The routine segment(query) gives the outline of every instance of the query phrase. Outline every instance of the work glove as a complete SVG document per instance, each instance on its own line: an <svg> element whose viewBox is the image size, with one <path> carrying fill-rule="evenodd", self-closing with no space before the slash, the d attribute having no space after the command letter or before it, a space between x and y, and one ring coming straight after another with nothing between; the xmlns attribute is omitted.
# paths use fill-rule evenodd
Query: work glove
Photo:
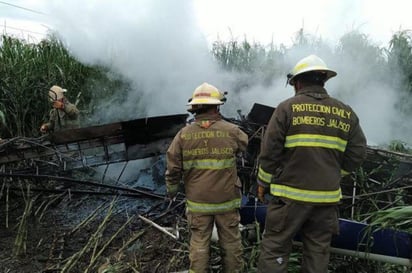
<svg viewBox="0 0 412 273"><path fill-rule="evenodd" d="M64 103L62 101L56 100L54 101L53 102L53 108L58 109L64 109Z"/></svg>
<svg viewBox="0 0 412 273"><path fill-rule="evenodd" d="M47 133L49 129L47 124L43 124L42 126L41 124L40 131L42 133Z"/></svg>
<svg viewBox="0 0 412 273"><path fill-rule="evenodd" d="M266 203L265 196L266 193L268 188L263 186L259 184L257 186L257 196L259 201L263 203Z"/></svg>
<svg viewBox="0 0 412 273"><path fill-rule="evenodd" d="M167 198L170 200L174 200L176 198L177 192L169 192L168 190L167 194Z"/></svg>
<svg viewBox="0 0 412 273"><path fill-rule="evenodd" d="M172 183L166 182L166 198L170 200L174 200L179 190L179 183Z"/></svg>
<svg viewBox="0 0 412 273"><path fill-rule="evenodd" d="M341 177L344 177L350 174L351 173L343 169L340 170Z"/></svg>

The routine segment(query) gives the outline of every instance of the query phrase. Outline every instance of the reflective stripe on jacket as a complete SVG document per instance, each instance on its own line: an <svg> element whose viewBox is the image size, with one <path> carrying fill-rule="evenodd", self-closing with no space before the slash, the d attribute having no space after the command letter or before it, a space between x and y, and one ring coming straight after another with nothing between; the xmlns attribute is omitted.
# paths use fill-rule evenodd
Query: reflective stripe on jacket
<svg viewBox="0 0 412 273"><path fill-rule="evenodd" d="M240 207L240 184L237 173L236 160L236 155L246 149L248 141L247 135L237 126L221 119L220 115L202 114L198 114L195 122L184 127L177 134L169 147L166 155L167 163L167 167L165 178L168 191L176 191L180 181L183 180L185 187L185 192L187 200L187 207L189 211L199 213L221 213L235 209Z"/></svg>
<svg viewBox="0 0 412 273"><path fill-rule="evenodd" d="M335 149L341 152L345 152L347 141L338 137L334 137L330 136L313 134L295 134L297 135L286 136L284 148L303 147L321 147L331 149Z"/></svg>
<svg viewBox="0 0 412 273"><path fill-rule="evenodd" d="M259 160L258 178L261 184L269 186L271 194L302 202L325 204L337 203L341 198L340 182L342 174L351 172L361 165L366 156L366 140L359 123L358 117L350 107L329 96L323 87L311 86L298 91L295 96L280 103L268 124L262 145Z"/></svg>

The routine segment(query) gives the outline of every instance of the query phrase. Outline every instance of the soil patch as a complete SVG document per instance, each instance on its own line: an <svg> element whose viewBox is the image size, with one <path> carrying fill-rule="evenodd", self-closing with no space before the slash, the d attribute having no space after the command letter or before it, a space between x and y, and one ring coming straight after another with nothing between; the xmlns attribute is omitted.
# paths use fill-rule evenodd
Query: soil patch
<svg viewBox="0 0 412 273"><path fill-rule="evenodd" d="M164 272L182 271L188 268L185 222L183 215L183 205L161 216L168 208L167 204L161 200L139 199L125 197L72 195L68 193L57 195L29 195L24 192L8 192L4 188L0 201L0 273L53 272ZM149 219L155 219L157 224L167 227L178 226L181 239L176 240L141 220L137 215L143 215Z"/></svg>

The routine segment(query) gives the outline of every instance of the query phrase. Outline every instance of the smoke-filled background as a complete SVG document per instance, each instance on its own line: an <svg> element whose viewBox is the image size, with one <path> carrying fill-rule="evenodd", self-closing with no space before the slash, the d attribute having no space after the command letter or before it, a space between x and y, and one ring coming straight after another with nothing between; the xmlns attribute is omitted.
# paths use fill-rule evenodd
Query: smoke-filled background
<svg viewBox="0 0 412 273"><path fill-rule="evenodd" d="M282 100L294 94L291 86L285 86L286 74L298 60L313 53L313 46L304 46L285 51L280 76L266 84L243 84L244 80L253 76L221 69L210 52L211 45L210 32L207 37L198 17L213 21L213 16L206 19L198 9L207 6L205 2L201 5L195 6L193 1L171 1L151 0L117 1L102 0L98 1L49 1L41 7L46 15L43 19L64 43L71 53L83 63L108 67L131 82L131 87L116 91L114 96L103 101L91 119L101 123L132 119L148 116L185 113L187 101L195 88L203 82L208 82L228 92L228 103L221 108L225 116L236 117L238 108L246 115L255 102L275 106ZM326 87L331 94L353 107L359 117L370 144L387 143L395 138L412 144L412 122L398 110L397 105L401 91L396 83L398 72L395 67L390 71L382 70L376 60L368 59L369 52L364 52L362 45L346 43L344 50L339 51L339 39L345 32L354 30L347 24L339 24L354 1L349 1L345 4L331 4L325 1L323 17L325 24L312 26L310 20L306 21L291 17L285 24L297 24L297 29L289 33L291 40L299 29L309 25L315 36L326 46L317 49L316 54L323 58L329 67L337 71L339 75L327 82ZM281 48L285 46L277 33L271 33L273 44ZM279 4L279 12L293 12L290 7ZM271 15L268 11L260 10L262 17ZM365 22L354 21L355 28ZM246 24L250 19L247 14L243 14ZM356 16L358 10L354 9L350 16ZM223 16L217 9L216 16ZM237 33L241 33L243 29L236 29ZM245 4L240 0L239 5Z"/></svg>

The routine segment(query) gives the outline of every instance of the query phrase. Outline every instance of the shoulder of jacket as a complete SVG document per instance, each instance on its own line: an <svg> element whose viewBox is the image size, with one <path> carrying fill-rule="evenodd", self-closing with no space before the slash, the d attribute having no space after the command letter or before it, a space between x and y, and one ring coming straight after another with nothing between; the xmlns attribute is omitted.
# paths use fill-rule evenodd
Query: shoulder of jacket
<svg viewBox="0 0 412 273"><path fill-rule="evenodd" d="M189 131L193 130L199 127L199 126L195 124L195 122L187 124L185 126L180 129L179 133L185 133Z"/></svg>
<svg viewBox="0 0 412 273"><path fill-rule="evenodd" d="M351 107L351 106L336 98L332 97L329 98L335 103L344 108L346 108L352 111L353 111Z"/></svg>
<svg viewBox="0 0 412 273"><path fill-rule="evenodd" d="M239 126L237 124L221 119L223 120L220 120L217 122L229 129L233 129L234 130L238 129L240 130Z"/></svg>
<svg viewBox="0 0 412 273"><path fill-rule="evenodd" d="M189 124L187 125L186 125L179 130L177 134L179 134L183 133L189 129L187 128L191 125Z"/></svg>
<svg viewBox="0 0 412 273"><path fill-rule="evenodd" d="M300 100L296 97L292 97L290 98L289 98L280 102L277 106L275 110L276 111L277 109L281 110L288 109L290 106L292 104Z"/></svg>

